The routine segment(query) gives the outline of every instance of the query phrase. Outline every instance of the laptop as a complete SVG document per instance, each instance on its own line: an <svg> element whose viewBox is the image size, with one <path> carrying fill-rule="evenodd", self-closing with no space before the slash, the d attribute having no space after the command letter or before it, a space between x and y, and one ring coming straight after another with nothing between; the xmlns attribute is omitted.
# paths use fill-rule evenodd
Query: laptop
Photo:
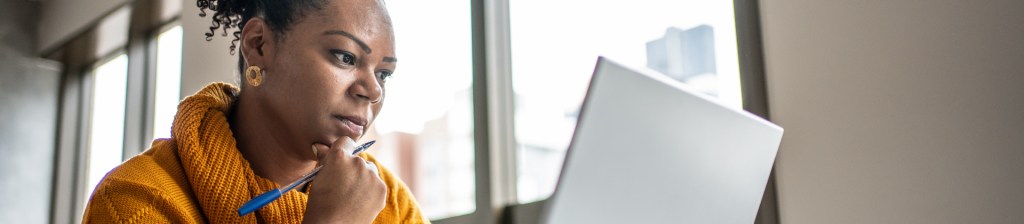
<svg viewBox="0 0 1024 224"><path fill-rule="evenodd" d="M564 164L557 188L542 212L542 223L570 224L579 223L753 223L783 134L782 128L745 111L728 107L664 75L644 69L632 69L603 57L598 60Z"/></svg>

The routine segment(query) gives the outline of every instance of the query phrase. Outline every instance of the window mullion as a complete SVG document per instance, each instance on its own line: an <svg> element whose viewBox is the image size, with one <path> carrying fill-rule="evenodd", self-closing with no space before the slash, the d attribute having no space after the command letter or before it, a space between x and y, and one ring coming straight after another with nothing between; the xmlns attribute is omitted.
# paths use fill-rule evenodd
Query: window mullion
<svg viewBox="0 0 1024 224"><path fill-rule="evenodd" d="M490 171L491 177L492 200L490 206L500 209L516 203L517 195L516 188L516 143L514 133L514 95L512 87L511 66L511 53L509 17L509 0L489 0L485 2L486 38L487 65L488 111L490 128L489 132L490 140L489 149L492 154L489 159L492 167Z"/></svg>
<svg viewBox="0 0 1024 224"><path fill-rule="evenodd" d="M476 210L470 217L474 223L501 223L505 209L516 202L516 187L515 147L513 121L513 105L511 79L508 4L507 0L471 0L473 66L474 129L475 135ZM439 224L455 220L438 220Z"/></svg>

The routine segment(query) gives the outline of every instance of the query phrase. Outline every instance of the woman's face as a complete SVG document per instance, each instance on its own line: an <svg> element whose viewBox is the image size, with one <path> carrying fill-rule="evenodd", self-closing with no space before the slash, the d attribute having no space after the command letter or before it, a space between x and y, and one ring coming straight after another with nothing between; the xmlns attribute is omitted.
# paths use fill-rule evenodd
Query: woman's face
<svg viewBox="0 0 1024 224"><path fill-rule="evenodd" d="M358 141L381 110L385 94L385 81L396 68L396 62L393 32L388 15L383 5L376 0L332 0L321 9L312 9L299 16L297 21L281 37L266 28L262 34L270 37L263 41L261 47L251 47L246 52L246 61L267 70L263 83L257 87L249 87L244 90L258 96L260 108L264 110L269 127L287 139L302 141L294 143L308 144L317 143L329 145L339 138L348 137ZM249 57L251 53L258 57Z"/></svg>

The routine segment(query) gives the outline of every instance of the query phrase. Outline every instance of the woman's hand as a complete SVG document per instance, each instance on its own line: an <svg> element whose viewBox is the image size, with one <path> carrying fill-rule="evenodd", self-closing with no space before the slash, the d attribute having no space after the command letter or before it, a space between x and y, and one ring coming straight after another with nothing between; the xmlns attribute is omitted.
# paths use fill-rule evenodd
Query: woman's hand
<svg viewBox="0 0 1024 224"><path fill-rule="evenodd" d="M380 178L374 165L367 162L362 158L351 154L356 146L353 140L347 137L342 137L335 141L331 147L320 144L313 145L319 156L320 164L324 166L312 182L307 207L303 222L308 223L371 223L384 207L387 194L387 186Z"/></svg>

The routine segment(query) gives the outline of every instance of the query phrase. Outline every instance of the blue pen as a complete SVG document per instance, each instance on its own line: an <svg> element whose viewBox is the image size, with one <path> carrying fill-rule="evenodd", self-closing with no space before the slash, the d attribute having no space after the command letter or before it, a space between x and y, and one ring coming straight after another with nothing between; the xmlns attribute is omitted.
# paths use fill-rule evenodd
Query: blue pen
<svg viewBox="0 0 1024 224"><path fill-rule="evenodd" d="M265 206L270 203L281 197L284 193L288 192L296 187L309 182L321 169L323 165L319 165L311 171L289 185L266 192L252 199L241 206L238 211L239 216L243 216ZM373 140L356 147L352 154L355 155L363 151L375 143L377 141Z"/></svg>

